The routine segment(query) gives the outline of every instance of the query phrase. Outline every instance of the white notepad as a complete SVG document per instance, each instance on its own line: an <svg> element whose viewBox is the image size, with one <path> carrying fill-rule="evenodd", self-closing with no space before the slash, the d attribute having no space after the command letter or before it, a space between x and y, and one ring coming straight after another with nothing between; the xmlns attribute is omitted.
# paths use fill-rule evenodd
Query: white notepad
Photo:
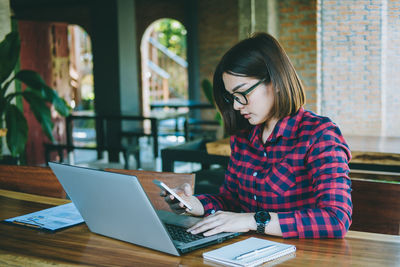
<svg viewBox="0 0 400 267"><path fill-rule="evenodd" d="M255 266L284 256L295 252L297 248L293 245L280 243L258 238L253 237L228 245L221 248L203 253L203 257L207 260L230 266Z"/></svg>

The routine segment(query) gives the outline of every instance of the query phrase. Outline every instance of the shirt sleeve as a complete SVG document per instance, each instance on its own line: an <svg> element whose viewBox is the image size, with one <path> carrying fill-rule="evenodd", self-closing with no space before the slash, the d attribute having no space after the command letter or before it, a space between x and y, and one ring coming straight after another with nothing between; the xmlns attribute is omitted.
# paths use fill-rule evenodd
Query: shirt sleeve
<svg viewBox="0 0 400 267"><path fill-rule="evenodd" d="M351 222L352 209L351 192L351 182L348 176L349 170L348 163L351 158L351 153L337 127L331 127L330 129L326 129L320 137L311 146L308 155L305 159L305 163L308 171L313 180L313 184L314 196L316 200L316 208L310 209L304 209L286 212L278 212L279 221L284 238L343 238L349 229Z"/></svg>
<svg viewBox="0 0 400 267"><path fill-rule="evenodd" d="M230 171L233 170L232 166L234 162L232 155L231 155L225 175L224 182L219 189L219 194L202 194L196 196L202 204L205 212L205 216L212 214L219 210L232 211L240 212L240 208L239 199L237 191L238 187L238 180L234 172ZM233 154L236 141L235 137L232 135L230 142L231 150Z"/></svg>

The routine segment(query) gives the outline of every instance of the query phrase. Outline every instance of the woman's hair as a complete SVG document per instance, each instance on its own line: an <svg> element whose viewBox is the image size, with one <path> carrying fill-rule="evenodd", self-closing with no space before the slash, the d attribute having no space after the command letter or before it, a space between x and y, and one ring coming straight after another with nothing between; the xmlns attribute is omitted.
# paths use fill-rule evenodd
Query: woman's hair
<svg viewBox="0 0 400 267"><path fill-rule="evenodd" d="M305 95L303 86L293 66L284 50L275 38L266 33L257 33L251 37L240 42L227 51L218 64L214 74L213 83L213 93L216 104L223 117L226 133L230 134L234 134L241 130L250 128L251 126L245 118L241 116L239 111L234 111L232 103L228 103L224 98L226 91L222 76L225 73L237 76L249 77L261 79L264 78L266 84L272 83L274 91L274 103L268 119L274 117L280 119L286 116L295 114L305 103Z"/></svg>

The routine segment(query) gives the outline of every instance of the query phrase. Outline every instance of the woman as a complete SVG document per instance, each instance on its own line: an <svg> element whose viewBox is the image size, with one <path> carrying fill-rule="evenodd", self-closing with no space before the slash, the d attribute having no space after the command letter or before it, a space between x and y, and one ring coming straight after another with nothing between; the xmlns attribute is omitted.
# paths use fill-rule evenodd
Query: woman
<svg viewBox="0 0 400 267"><path fill-rule="evenodd" d="M187 231L195 234L202 233L207 236L222 232L246 232L252 230L262 233L290 238L343 238L351 223L352 206L348 163L351 157L350 151L338 127L328 118L317 115L304 109L305 96L303 86L283 48L271 35L260 33L238 43L225 54L218 65L214 74L214 98L224 120L225 129L231 136L231 155L224 182L217 195L206 194L193 196L189 185L183 185L175 190L194 207L191 211L184 209L181 203L177 203L173 196L164 194L166 200L174 211L178 213L185 212L192 215L206 217Z"/></svg>

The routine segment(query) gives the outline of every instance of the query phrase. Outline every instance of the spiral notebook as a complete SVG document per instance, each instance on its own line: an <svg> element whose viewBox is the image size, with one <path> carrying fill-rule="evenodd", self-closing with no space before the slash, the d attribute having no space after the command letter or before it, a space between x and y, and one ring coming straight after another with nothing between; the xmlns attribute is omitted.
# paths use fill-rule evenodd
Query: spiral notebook
<svg viewBox="0 0 400 267"><path fill-rule="evenodd" d="M228 245L221 248L203 253L203 258L210 261L229 266L244 266L248 267L255 266L292 254L296 251L296 247L293 245L275 242L259 238L251 237L251 238Z"/></svg>

